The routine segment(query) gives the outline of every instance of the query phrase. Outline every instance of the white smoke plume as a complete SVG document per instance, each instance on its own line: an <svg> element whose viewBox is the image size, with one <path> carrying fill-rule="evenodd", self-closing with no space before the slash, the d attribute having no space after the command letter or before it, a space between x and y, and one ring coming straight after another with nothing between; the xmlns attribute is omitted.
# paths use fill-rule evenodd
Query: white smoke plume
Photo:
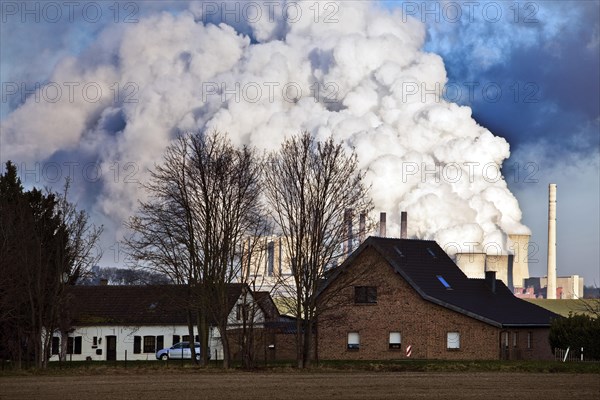
<svg viewBox="0 0 600 400"><path fill-rule="evenodd" d="M97 161L101 172L95 171L93 215L103 215L116 226L134 212L138 198L143 195L131 180L143 180L168 144L181 131L213 129L229 132L234 142L274 150L286 136L308 129L320 138L332 135L356 150L371 184L376 211L388 211L388 235L399 236L400 211L409 211L408 236L436 240L441 244L498 243L505 247L507 233L530 233L521 223L521 210L500 172L501 163L510 156L508 143L475 122L470 108L443 101L442 93L447 79L442 58L422 50L426 34L424 24L395 12L364 2L312 2L229 3L229 14L223 13L223 3L193 2L185 13L153 12L135 24L108 26L88 49L76 56L62 58L48 80L63 89L58 101L47 101L55 87L44 86L2 121L3 158L26 164L50 159L76 157Z"/></svg>

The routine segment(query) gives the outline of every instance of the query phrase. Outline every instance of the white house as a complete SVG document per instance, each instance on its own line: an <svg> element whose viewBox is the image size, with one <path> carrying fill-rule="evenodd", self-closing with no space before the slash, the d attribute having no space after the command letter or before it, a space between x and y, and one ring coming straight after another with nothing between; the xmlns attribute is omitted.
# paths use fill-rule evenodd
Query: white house
<svg viewBox="0 0 600 400"><path fill-rule="evenodd" d="M99 360L156 360L156 351L182 341L189 341L188 324L188 313L185 304L188 297L188 287L178 285L119 286L74 286L69 289L66 310L62 330L56 331L53 336L50 361L59 361L61 340L67 339L66 361ZM251 304L255 304L253 295L244 284L230 284L228 287L229 329L239 328L243 321L243 312ZM222 359L223 351L219 331L215 326L211 326L209 332L209 345L212 359ZM265 307L259 306L254 313L254 327L262 328L265 320Z"/></svg>

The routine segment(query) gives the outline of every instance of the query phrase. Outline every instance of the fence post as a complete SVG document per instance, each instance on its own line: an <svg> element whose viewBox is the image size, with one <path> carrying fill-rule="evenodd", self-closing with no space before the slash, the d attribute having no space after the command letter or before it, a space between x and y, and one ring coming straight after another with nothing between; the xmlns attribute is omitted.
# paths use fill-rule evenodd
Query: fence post
<svg viewBox="0 0 600 400"><path fill-rule="evenodd" d="M569 346L566 351L563 359L563 362L566 362L569 352L570 348L570 346Z"/></svg>
<svg viewBox="0 0 600 400"><path fill-rule="evenodd" d="M585 348L581 347L581 352L580 357L581 361L584 361L584 355L583 353L584 349Z"/></svg>

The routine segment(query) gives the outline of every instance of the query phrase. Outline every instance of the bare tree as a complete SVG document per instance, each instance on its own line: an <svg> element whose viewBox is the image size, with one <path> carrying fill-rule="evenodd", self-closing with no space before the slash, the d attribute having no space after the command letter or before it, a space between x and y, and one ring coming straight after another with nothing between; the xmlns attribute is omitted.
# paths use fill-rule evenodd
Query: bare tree
<svg viewBox="0 0 600 400"><path fill-rule="evenodd" d="M220 331L224 352L224 366L228 368L230 360L227 332L227 319L231 305L228 296L228 283L241 280L242 242L245 237L257 237L263 234L267 223L260 202L260 164L255 152L246 147L239 149L233 146L226 135L215 131L210 133L187 134L180 137L167 149L163 163L151 171L151 182L144 187L151 195L150 201L140 203L140 209L137 215L131 219L128 225L134 234L127 240L128 249L133 258L150 268L170 276L175 282L187 284L190 289L190 303L187 308L197 311L196 318L202 349L208 349L209 322L214 322ZM203 363L207 362L208 353L203 350Z"/></svg>
<svg viewBox="0 0 600 400"><path fill-rule="evenodd" d="M368 189L363 182L364 174L358 170L358 160L355 151L348 154L341 143L336 143L332 137L320 143L307 131L300 135L289 138L282 145L280 150L269 155L264 174L264 189L269 208L281 232L287 257L292 266L293 285L288 288L293 301L292 308L297 319L296 347L298 367L308 367L311 361L312 333L318 312L316 297L320 282L325 278L327 270L337 263L343 243L347 238L348 209L355 209L367 212L372 209L371 201L368 197Z"/></svg>
<svg viewBox="0 0 600 400"><path fill-rule="evenodd" d="M231 304L228 295L228 285L235 281L239 282L243 279L242 260L242 252L245 239L261 237L267 229L267 223L261 203L260 180L260 161L255 152L247 147L235 148L226 136L216 132L205 135L195 135L190 137L193 149L191 163L192 170L196 179L192 187L194 202L194 218L201 232L200 252L203 281L204 285L203 290L206 305L220 332L224 352L223 366L228 369L231 358L227 328Z"/></svg>
<svg viewBox="0 0 600 400"><path fill-rule="evenodd" d="M190 173L189 161L191 157L190 135L185 135L178 138L166 149L162 163L155 166L154 170L150 171L150 181L141 185L149 195L148 201L140 201L137 214L129 219L127 226L132 234L125 239L126 250L136 265L167 276L173 283L187 285L187 298L182 299L181 307L187 310L188 333L190 338L194 338L194 325L198 323L201 349L208 349L208 324L206 320L206 313L201 313L197 303L201 293L202 278L199 251L200 239L193 213L194 206L189 191L194 182L194 178ZM190 340L192 359L196 360L194 341ZM208 355L203 351L202 365L207 365Z"/></svg>

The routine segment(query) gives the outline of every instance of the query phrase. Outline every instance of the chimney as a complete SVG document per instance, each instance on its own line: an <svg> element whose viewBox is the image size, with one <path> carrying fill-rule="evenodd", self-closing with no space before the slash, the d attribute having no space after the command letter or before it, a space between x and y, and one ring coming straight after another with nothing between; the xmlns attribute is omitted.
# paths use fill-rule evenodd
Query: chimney
<svg viewBox="0 0 600 400"><path fill-rule="evenodd" d="M490 288L492 292L492 293L496 293L496 272L494 271L485 271L485 281Z"/></svg>
<svg viewBox="0 0 600 400"><path fill-rule="evenodd" d="M385 212L381 212L380 215L380 237L386 237L386 214Z"/></svg>
<svg viewBox="0 0 600 400"><path fill-rule="evenodd" d="M557 184L549 184L548 225L548 246L547 269L547 292L546 299L556 299L556 196Z"/></svg>
<svg viewBox="0 0 600 400"><path fill-rule="evenodd" d="M346 255L348 256L351 254L352 250L353 233L352 230L352 209L346 209L345 212L345 217L347 232L347 236Z"/></svg>
<svg viewBox="0 0 600 400"><path fill-rule="evenodd" d="M406 239L407 237L407 212L403 211L401 213L401 239Z"/></svg>
<svg viewBox="0 0 600 400"><path fill-rule="evenodd" d="M359 219L359 240L361 244L363 242L365 238L366 224L366 215L364 212L360 214Z"/></svg>

